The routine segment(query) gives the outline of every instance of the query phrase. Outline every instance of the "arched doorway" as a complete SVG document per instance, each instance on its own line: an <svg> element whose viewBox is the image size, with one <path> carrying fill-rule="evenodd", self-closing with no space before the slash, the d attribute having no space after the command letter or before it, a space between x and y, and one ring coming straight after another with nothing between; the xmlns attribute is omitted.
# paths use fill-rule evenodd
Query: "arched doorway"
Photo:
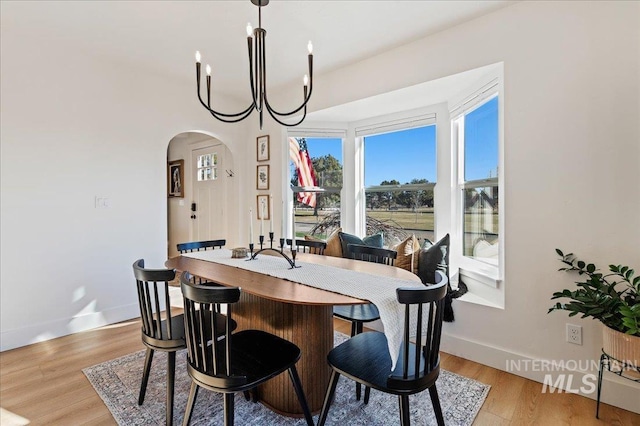
<svg viewBox="0 0 640 426"><path fill-rule="evenodd" d="M177 255L176 244L189 241L227 238L226 232L228 228L229 206L227 198L231 192L231 179L233 175L233 160L231 152L223 142L216 138L200 132L184 132L173 137L169 143L167 153L167 159L170 165L169 188L167 213L168 257ZM182 191L178 193L174 192L171 183L176 170L173 165L182 166L182 173L179 178Z"/></svg>

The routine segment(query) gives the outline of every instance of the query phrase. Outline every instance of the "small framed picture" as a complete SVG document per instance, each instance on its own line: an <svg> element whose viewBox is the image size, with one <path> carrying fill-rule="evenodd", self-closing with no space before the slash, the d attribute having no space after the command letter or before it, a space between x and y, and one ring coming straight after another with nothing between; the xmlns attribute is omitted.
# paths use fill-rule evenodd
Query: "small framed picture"
<svg viewBox="0 0 640 426"><path fill-rule="evenodd" d="M264 135L266 136L261 136L257 138L257 162L267 161L270 159L270 155L269 150L270 152L269 141L269 135Z"/></svg>
<svg viewBox="0 0 640 426"><path fill-rule="evenodd" d="M256 173L257 184L256 188L259 190L269 190L269 165L258 165L257 168L257 175Z"/></svg>
<svg viewBox="0 0 640 426"><path fill-rule="evenodd" d="M184 198L184 160L176 160L168 163L168 197Z"/></svg>
<svg viewBox="0 0 640 426"><path fill-rule="evenodd" d="M270 216L269 195L257 195L257 219L260 220L264 218L264 220L270 220ZM262 216L264 211L264 217Z"/></svg>

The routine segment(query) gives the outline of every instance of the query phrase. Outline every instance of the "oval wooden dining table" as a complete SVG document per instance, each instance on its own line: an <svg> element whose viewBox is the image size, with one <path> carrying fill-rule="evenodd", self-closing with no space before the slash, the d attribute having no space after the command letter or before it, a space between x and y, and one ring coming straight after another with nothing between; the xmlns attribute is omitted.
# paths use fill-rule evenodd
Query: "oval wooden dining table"
<svg viewBox="0 0 640 426"><path fill-rule="evenodd" d="M182 256L177 256L166 261L165 265L178 271L187 271L192 274L223 285L242 288L241 298L234 310L234 319L238 324L238 330L251 329L263 330L293 342L301 349L301 358L296 365L310 409L315 413L320 412L330 373L326 358L333 345L333 305L362 304L366 301L259 273L209 261ZM302 417L302 411L288 376L284 373L260 386L258 394L260 401L274 411L290 417ZM298 253L297 262L313 263L388 277L421 282L415 274L397 267L354 260L304 253Z"/></svg>

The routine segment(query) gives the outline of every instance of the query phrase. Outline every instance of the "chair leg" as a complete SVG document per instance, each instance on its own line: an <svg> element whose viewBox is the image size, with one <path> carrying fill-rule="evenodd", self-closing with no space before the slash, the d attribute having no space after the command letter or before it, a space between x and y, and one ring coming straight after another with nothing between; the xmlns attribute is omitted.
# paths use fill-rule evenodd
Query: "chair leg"
<svg viewBox="0 0 640 426"><path fill-rule="evenodd" d="M322 409L319 417L317 426L324 426L327 418L328 412L334 396L336 388L337 383L340 375L334 369L332 371L329 382Z"/></svg>
<svg viewBox="0 0 640 426"><path fill-rule="evenodd" d="M429 391L433 407L437 422L438 426L444 426L444 420L437 390L435 382L429 389Z"/></svg>
<svg viewBox="0 0 640 426"><path fill-rule="evenodd" d="M167 388L166 411L166 425L171 426L173 423L173 406L174 394L175 372L175 368L176 352L167 352Z"/></svg>
<svg viewBox="0 0 640 426"><path fill-rule="evenodd" d="M199 387L196 383L192 381L189 394L182 425L184 426L188 426L190 422L195 401L198 391Z"/></svg>
<svg viewBox="0 0 640 426"><path fill-rule="evenodd" d="M365 405L368 404L370 396L370 387L366 386L365 388L364 399L364 403Z"/></svg>
<svg viewBox="0 0 640 426"><path fill-rule="evenodd" d="M409 403L409 399L408 395L398 395L399 403L399 408L401 424L403 426L410 426L410 416Z"/></svg>
<svg viewBox="0 0 640 426"><path fill-rule="evenodd" d="M144 401L148 381L152 362L154 350L147 348L146 350L145 361L142 380L139 395L138 401L138 405L142 405Z"/></svg>
<svg viewBox="0 0 640 426"><path fill-rule="evenodd" d="M254 403L260 402L259 401L258 387L254 387L254 388L244 391L243 393L246 401L250 401Z"/></svg>
<svg viewBox="0 0 640 426"><path fill-rule="evenodd" d="M310 410L304 393L296 367L293 365L288 371L294 387L297 396L303 410L304 415L308 426L314 426L314 424Z"/></svg>
<svg viewBox="0 0 640 426"><path fill-rule="evenodd" d="M358 321L353 321L352 324L352 337L363 332L363 323ZM361 390L362 386L360 383L356 382L356 400L360 402L361 396ZM368 402L367 393L368 388L365 388L365 404Z"/></svg>
<svg viewBox="0 0 640 426"><path fill-rule="evenodd" d="M224 393L224 426L234 426L234 399L235 393Z"/></svg>

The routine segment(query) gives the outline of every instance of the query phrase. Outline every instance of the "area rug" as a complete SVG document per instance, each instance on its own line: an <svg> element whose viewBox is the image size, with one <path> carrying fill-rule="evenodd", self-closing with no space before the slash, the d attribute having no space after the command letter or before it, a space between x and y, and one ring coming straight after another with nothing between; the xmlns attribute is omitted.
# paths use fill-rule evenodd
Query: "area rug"
<svg viewBox="0 0 640 426"><path fill-rule="evenodd" d="M137 400L144 362L145 350L83 369L84 373L111 412L117 423L122 426L143 425L161 425L165 423L166 373L166 353L155 352L144 404L138 407ZM398 397L372 390L368 406L355 399L355 383L341 376L339 381L334 402L330 409L327 425L399 425ZM437 385L446 425L471 425L489 392L490 386L441 369ZM306 424L304 419L289 418L276 414L260 404L247 401L241 393L235 396L235 425L297 426ZM223 425L223 404L221 395L200 388L194 409L191 425ZM190 382L186 369L186 350L177 353L174 410L174 424L181 424L187 400ZM429 425L436 424L428 391L410 397L411 419L414 424ZM337 332L334 338L336 345L348 337Z"/></svg>

